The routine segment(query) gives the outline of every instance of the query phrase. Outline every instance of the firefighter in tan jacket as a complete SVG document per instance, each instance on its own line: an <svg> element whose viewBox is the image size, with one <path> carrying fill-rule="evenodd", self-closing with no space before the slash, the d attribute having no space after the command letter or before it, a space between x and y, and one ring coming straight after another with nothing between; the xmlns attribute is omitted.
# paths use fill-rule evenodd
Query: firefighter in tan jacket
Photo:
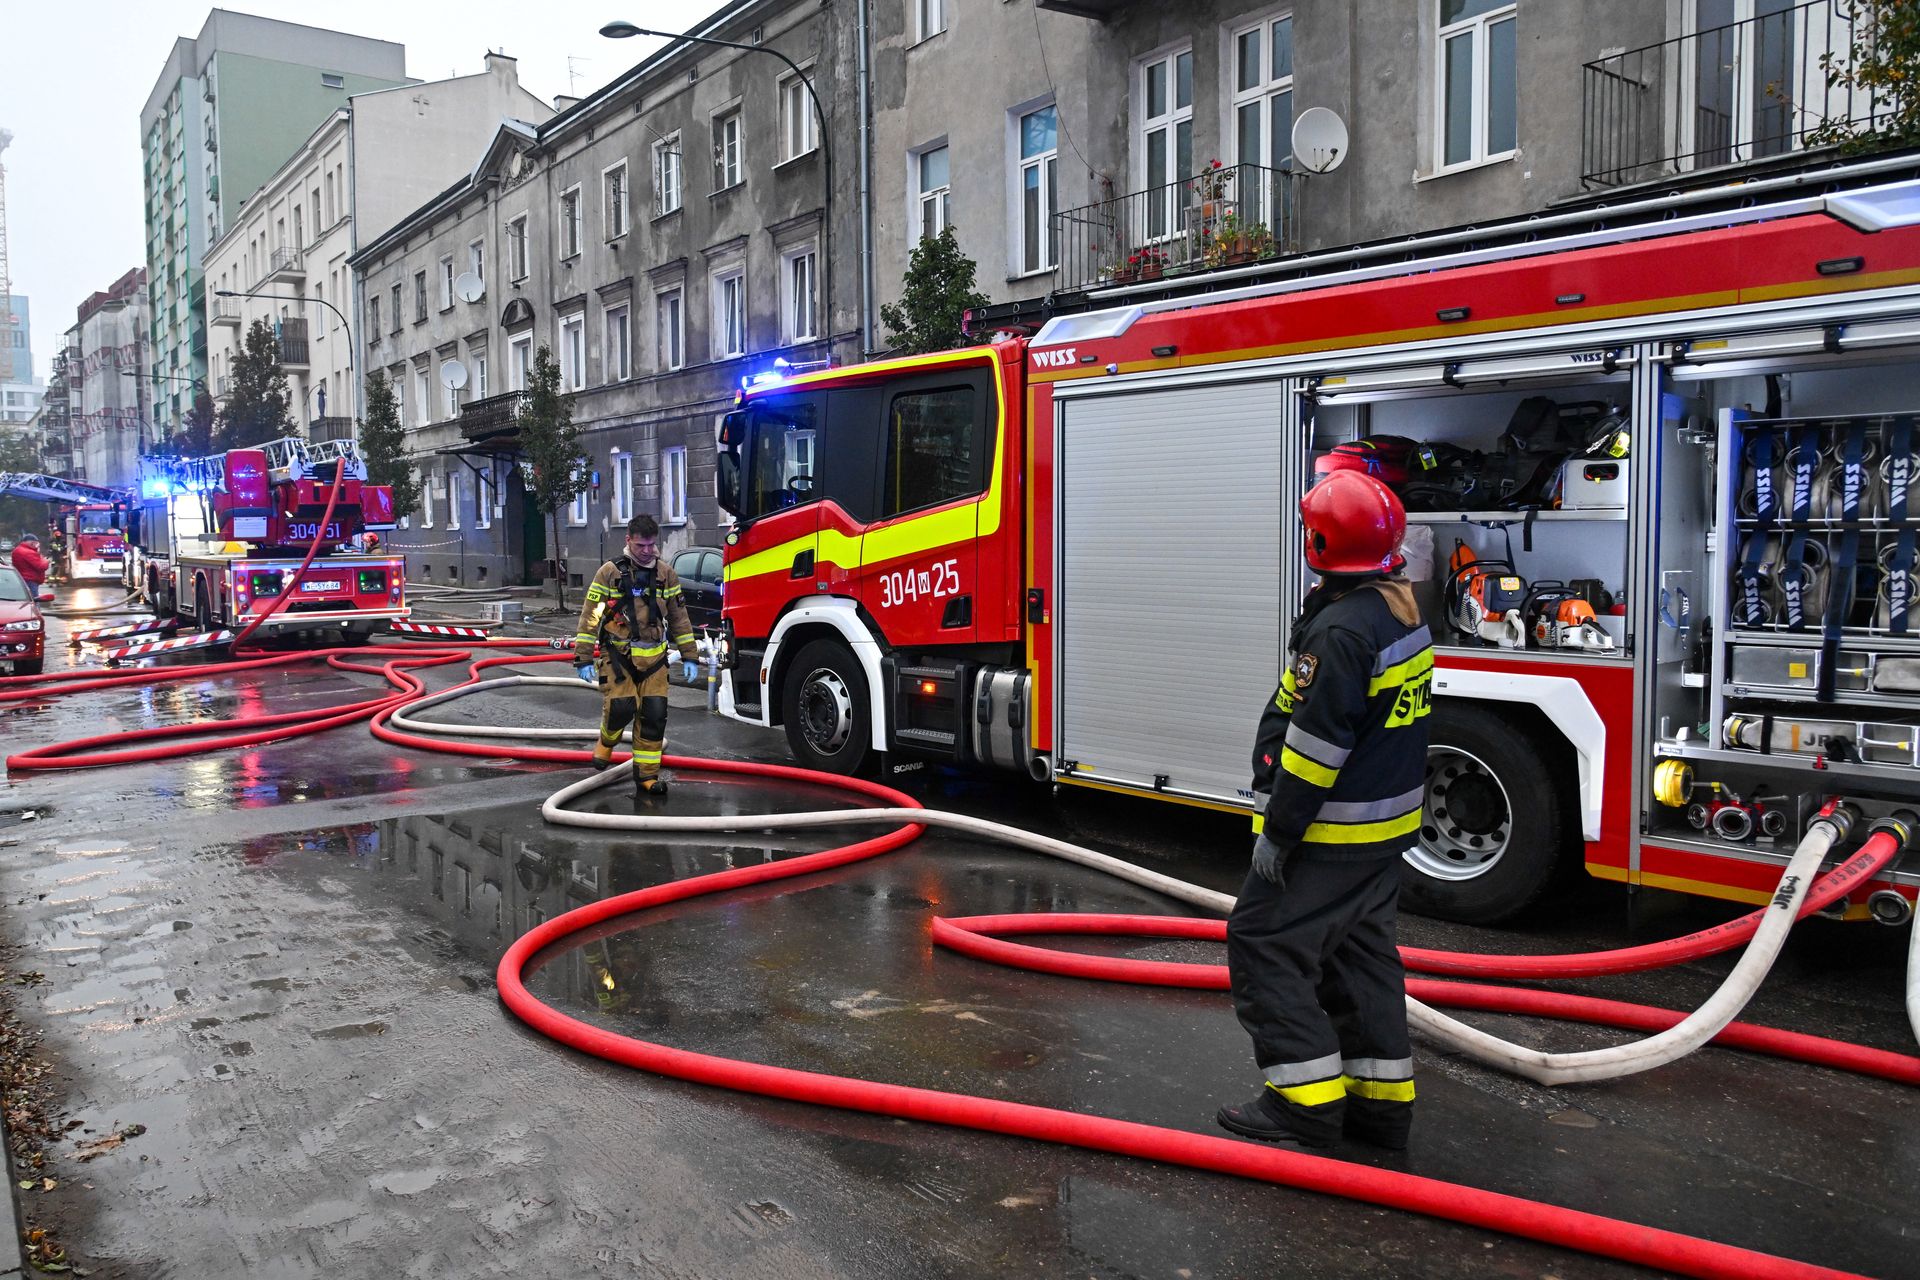
<svg viewBox="0 0 1920 1280"><path fill-rule="evenodd" d="M593 759L596 770L606 768L627 725L634 724L633 776L637 798L663 799L669 789L660 774L667 716L669 645L689 662L698 655L676 574L658 558L659 525L651 516L637 515L628 524L623 555L601 566L588 589L574 640L574 655L579 677L602 690L603 713Z"/></svg>

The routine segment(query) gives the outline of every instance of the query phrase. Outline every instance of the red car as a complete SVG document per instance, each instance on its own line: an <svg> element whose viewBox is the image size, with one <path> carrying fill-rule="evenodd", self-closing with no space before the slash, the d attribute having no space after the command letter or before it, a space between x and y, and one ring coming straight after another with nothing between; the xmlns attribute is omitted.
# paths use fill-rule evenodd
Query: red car
<svg viewBox="0 0 1920 1280"><path fill-rule="evenodd" d="M55 599L52 592L35 593L12 567L0 565L0 664L6 664L15 675L36 675L42 672L44 664L44 624L39 606L40 602Z"/></svg>

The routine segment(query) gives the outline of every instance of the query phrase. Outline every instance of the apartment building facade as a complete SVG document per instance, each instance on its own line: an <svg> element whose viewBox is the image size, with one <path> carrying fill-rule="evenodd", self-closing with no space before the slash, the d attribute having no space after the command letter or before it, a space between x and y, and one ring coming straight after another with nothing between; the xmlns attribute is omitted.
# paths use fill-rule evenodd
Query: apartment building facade
<svg viewBox="0 0 1920 1280"><path fill-rule="evenodd" d="M209 381L216 403L227 395L234 360L255 320L273 325L297 423L312 438L350 437L358 414L356 353L342 323L359 309L347 260L362 241L377 238L402 216L467 172L503 120L544 121L552 109L519 84L515 59L488 52L482 73L352 95L346 105L332 112L237 209L225 230L207 249L203 272L210 329L208 345Z"/></svg>
<svg viewBox="0 0 1920 1280"><path fill-rule="evenodd" d="M151 348L155 373L162 375L154 412L161 432L174 433L206 374L208 341L203 266L207 246L219 238L244 199L268 179L331 111L344 105L350 95L407 83L403 45L215 9L196 37L176 40L141 113ZM328 180L344 190L345 166Z"/></svg>
<svg viewBox="0 0 1920 1280"><path fill-rule="evenodd" d="M713 486L716 426L744 378L770 369L777 358L797 364L859 358L858 218L851 193L858 136L854 111L852 7L793 0L744 0L714 15L696 31L746 48L675 43L544 124L505 123L470 174L351 258L361 289L360 330L367 369L384 369L398 399L424 486L423 506L391 540L416 580L468 586L535 581L553 560L578 584L619 549L626 520L642 510L662 520L668 552L713 537L720 521ZM560 513L558 532L533 509L517 443L513 408L541 347L551 350L581 430L588 492ZM484 282L480 295L464 300L452 287L466 273Z"/></svg>
<svg viewBox="0 0 1920 1280"><path fill-rule="evenodd" d="M147 447L158 442L151 424L151 381L147 375L149 333L146 272L137 267L82 302L76 309L76 323L66 331L68 416L74 476L94 484L131 488L138 484L138 459Z"/></svg>

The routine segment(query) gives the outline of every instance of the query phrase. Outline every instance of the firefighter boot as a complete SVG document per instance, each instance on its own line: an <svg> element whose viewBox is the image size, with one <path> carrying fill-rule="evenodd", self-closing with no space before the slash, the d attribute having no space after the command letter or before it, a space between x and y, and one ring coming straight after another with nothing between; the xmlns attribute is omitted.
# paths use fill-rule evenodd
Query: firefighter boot
<svg viewBox="0 0 1920 1280"><path fill-rule="evenodd" d="M1413 1102L1370 1098L1359 1094L1349 1093L1342 1125L1345 1136L1375 1146L1394 1151L1404 1151L1408 1148Z"/></svg>
<svg viewBox="0 0 1920 1280"><path fill-rule="evenodd" d="M664 801L669 793L668 782L657 774L644 776L636 772L634 776L635 797L636 803Z"/></svg>
<svg viewBox="0 0 1920 1280"><path fill-rule="evenodd" d="M1301 1150L1316 1150L1332 1146L1341 1135L1345 1098L1337 1098L1314 1105L1304 1105L1284 1097L1276 1086L1267 1084L1256 1098L1236 1106L1222 1106L1215 1117L1223 1128L1243 1136Z"/></svg>

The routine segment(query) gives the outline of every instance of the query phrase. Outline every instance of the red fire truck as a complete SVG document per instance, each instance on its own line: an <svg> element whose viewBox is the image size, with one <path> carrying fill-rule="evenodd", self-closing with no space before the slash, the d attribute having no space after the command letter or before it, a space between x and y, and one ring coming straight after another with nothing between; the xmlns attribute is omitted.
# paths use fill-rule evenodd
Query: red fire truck
<svg viewBox="0 0 1920 1280"><path fill-rule="evenodd" d="M738 518L725 552L726 713L784 731L802 764L851 773L879 752L1012 769L1036 779L1228 810L1248 809L1252 731L1285 666L1286 630L1311 582L1299 556L1298 499L1320 470L1374 458L1411 507L1408 558L1438 655L1425 826L1405 861L1408 902L1427 913L1485 922L1522 912L1570 865L1605 879L1755 902L1769 895L1815 804L1841 792L1874 809L1920 801L1920 617L1910 620L1920 502L1908 502L1920 437L1920 171L1910 156L1658 196L1208 274L1052 299L1035 330L970 349L814 373L749 388L722 424L721 503ZM1849 913L1904 921L1920 874L1896 871L1851 898Z"/></svg>
<svg viewBox="0 0 1920 1280"><path fill-rule="evenodd" d="M131 517L134 558L129 567L129 584L158 615L180 617L205 634L244 627L286 588L290 575L300 574L295 594L265 625L268 630L328 630L362 637L408 616L403 558L371 554L363 548L366 533L394 528L390 488L366 483L367 469L351 440L310 443L295 437L206 457L144 459L141 501ZM346 472L331 520L321 526L337 468ZM300 573L301 562L316 536L322 539L323 551Z"/></svg>
<svg viewBox="0 0 1920 1280"><path fill-rule="evenodd" d="M118 581L122 578L126 553L125 532L123 526L126 506L109 503L90 503L62 508L59 516L66 540L66 570L69 581L77 583L98 580Z"/></svg>

